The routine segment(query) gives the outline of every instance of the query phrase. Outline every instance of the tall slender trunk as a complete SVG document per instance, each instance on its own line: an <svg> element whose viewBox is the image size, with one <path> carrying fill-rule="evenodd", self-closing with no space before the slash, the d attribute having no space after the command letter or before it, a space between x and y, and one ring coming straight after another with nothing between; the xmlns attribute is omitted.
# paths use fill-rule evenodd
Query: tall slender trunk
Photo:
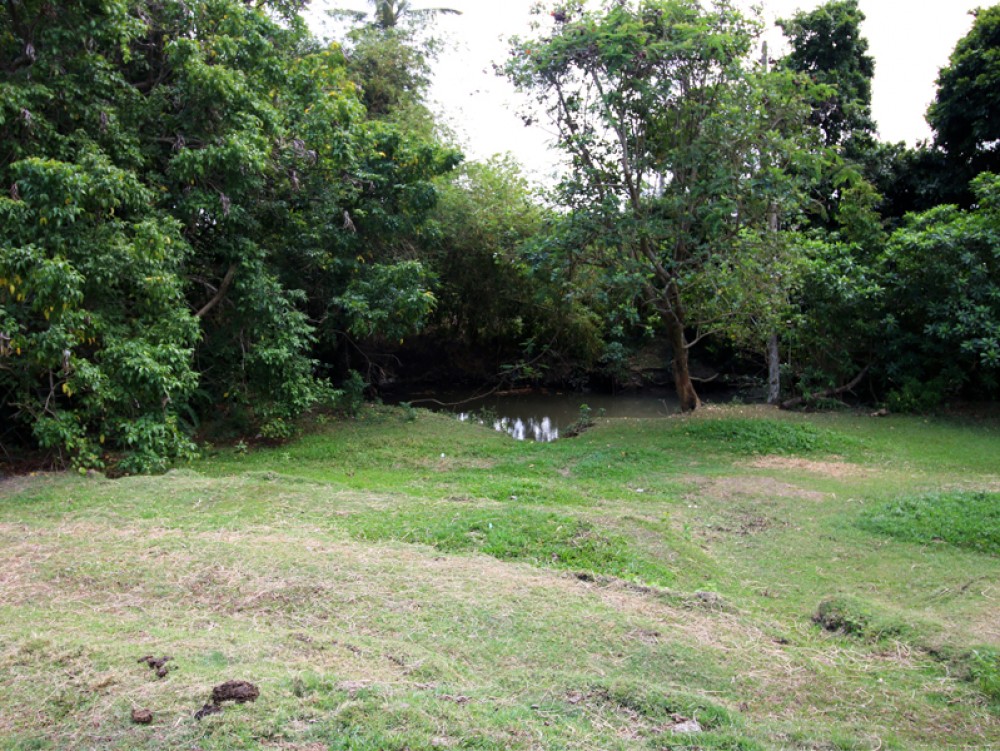
<svg viewBox="0 0 1000 751"><path fill-rule="evenodd" d="M768 374L768 404L779 404L781 388L780 379L780 357L778 336L775 331L768 337L767 348Z"/></svg>
<svg viewBox="0 0 1000 751"><path fill-rule="evenodd" d="M778 334L777 330L772 330L767 341L768 389L768 404L779 404L781 388L780 377L780 355ZM768 208L767 218L769 232L776 235L779 229L778 209L776 203L771 203ZM768 48L766 40L762 46L762 63L763 71L766 75L769 67Z"/></svg>
<svg viewBox="0 0 1000 751"><path fill-rule="evenodd" d="M674 382L681 410L686 412L698 409L702 405L696 392L690 375L688 353L684 333L684 327L673 315L665 316L668 336L672 349Z"/></svg>

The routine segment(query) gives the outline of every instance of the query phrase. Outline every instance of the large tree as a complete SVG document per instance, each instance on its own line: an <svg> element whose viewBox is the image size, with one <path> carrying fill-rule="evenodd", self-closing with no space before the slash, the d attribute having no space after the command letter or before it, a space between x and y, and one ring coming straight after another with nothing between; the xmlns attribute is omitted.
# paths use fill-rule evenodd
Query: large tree
<svg viewBox="0 0 1000 751"><path fill-rule="evenodd" d="M650 307L671 345L674 380L683 410L692 410L700 404L690 373L688 351L698 340L752 316L740 288L723 284L726 279L766 272L767 263L748 262L748 253L774 253L775 245L764 237L772 216L790 214L798 196L784 166L813 152L798 139L808 111L802 94L807 85L788 72L767 74L751 58L759 26L723 0L706 9L692 0L647 0L631 3L614 1L597 11L588 10L584 2L567 3L550 12L554 27L533 39L514 40L505 72L521 88L533 92L559 132L558 145L569 154L572 169L560 188L567 204L593 228L588 245L617 280L627 280L640 307Z"/></svg>
<svg viewBox="0 0 1000 751"><path fill-rule="evenodd" d="M868 42L861 33L861 25L865 18L859 7L859 0L832 0L811 11L801 11L789 18L777 21L791 45L791 51L779 63L784 68L809 75L816 82L830 86L829 95L814 104L812 119L821 130L828 145L839 146L846 144L853 138L870 137L876 128L871 114L872 79L874 75L874 60L868 53Z"/></svg>
<svg viewBox="0 0 1000 751"><path fill-rule="evenodd" d="M935 133L934 144L944 151L954 182L952 193L969 203L973 198L967 187L973 177L983 171L1000 172L1000 4L990 8L975 11L975 21L969 34L959 41L947 65L939 72L937 97L929 109L927 118Z"/></svg>

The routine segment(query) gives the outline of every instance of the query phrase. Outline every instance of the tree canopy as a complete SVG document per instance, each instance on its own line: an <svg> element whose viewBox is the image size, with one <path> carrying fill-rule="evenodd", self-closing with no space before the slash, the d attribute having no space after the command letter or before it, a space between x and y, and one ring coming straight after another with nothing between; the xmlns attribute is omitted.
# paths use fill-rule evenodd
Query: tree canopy
<svg viewBox="0 0 1000 751"><path fill-rule="evenodd" d="M689 0L645 0L635 5L612 3L596 12L577 2L554 11L552 33L537 38L516 40L506 72L517 85L536 94L542 108L559 129L558 145L569 154L573 168L560 188L565 202L591 226L590 247L615 276L628 279L640 308L650 307L671 344L675 384L684 409L695 409L699 403L688 369L688 349L703 337L751 317L750 300L734 285L724 291L712 281L719 269L750 271L749 254L770 252L768 241L760 239L774 210L793 211L799 196L792 173L785 168L794 162L804 169L810 152L810 132L803 128L808 105L807 82L784 72L767 74L752 62L752 53L759 26L722 1L707 10Z"/></svg>
<svg viewBox="0 0 1000 751"><path fill-rule="evenodd" d="M0 182L7 187L0 203L1 342L0 385L6 417L28 428L38 443L87 464L100 464L107 450L125 451L124 469L152 467L190 451L189 429L211 412L241 412L263 435L286 435L290 420L326 393L313 358L316 334L354 328L365 318L369 329L395 335L399 324L383 325L379 285L404 282L418 298L429 289L419 273L399 277L394 239L423 217L435 201L431 178L454 167L459 155L432 143L413 142L387 125L369 125L339 47L319 47L287 4L210 0L144 3L92 1L57 10L47 2L14 2L1 5ZM366 289L379 302L359 308Z"/></svg>
<svg viewBox="0 0 1000 751"><path fill-rule="evenodd" d="M972 31L957 44L947 66L940 71L937 95L928 112L928 120L935 131L935 141L951 157L975 174L982 171L1000 172L1000 38L1000 5L976 11Z"/></svg>
<svg viewBox="0 0 1000 751"><path fill-rule="evenodd" d="M832 0L811 11L801 11L790 18L777 21L790 43L792 51L780 61L782 67L806 74L815 82L831 86L829 95L814 105L812 120L821 130L828 145L842 145L852 137L871 136L875 128L871 113L872 79L874 75L874 60L868 53L868 43L859 29L865 17L859 7L858 0Z"/></svg>

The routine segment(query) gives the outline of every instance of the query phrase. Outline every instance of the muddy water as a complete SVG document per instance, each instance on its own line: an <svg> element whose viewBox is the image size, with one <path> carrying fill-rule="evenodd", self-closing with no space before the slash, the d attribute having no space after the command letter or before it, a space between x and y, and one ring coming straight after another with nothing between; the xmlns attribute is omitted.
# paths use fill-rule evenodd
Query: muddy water
<svg viewBox="0 0 1000 751"><path fill-rule="evenodd" d="M561 433L580 418L582 405L588 405L593 416L642 418L663 417L678 411L679 404L673 391L644 393L639 395L620 395L540 392L504 394L471 399L469 394L453 393L437 393L433 397L415 396L407 400L415 407L454 412L459 419L488 424L518 440L528 440L546 442L558 439Z"/></svg>

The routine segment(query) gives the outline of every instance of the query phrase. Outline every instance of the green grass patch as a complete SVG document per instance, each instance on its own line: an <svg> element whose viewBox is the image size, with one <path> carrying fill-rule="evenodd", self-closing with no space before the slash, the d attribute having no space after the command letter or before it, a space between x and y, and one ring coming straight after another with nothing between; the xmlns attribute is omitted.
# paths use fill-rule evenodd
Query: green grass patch
<svg viewBox="0 0 1000 751"><path fill-rule="evenodd" d="M983 647L970 651L967 656L967 663L969 667L969 676L971 680L984 695L993 703L995 707L1000 708L1000 648Z"/></svg>
<svg viewBox="0 0 1000 751"><path fill-rule="evenodd" d="M782 420L717 418L688 421L680 432L708 448L741 455L793 455L841 452L858 446L858 439L809 424Z"/></svg>
<svg viewBox="0 0 1000 751"><path fill-rule="evenodd" d="M524 561L541 566L607 575L657 585L665 585L674 581L674 575L668 567L637 552L623 536L600 529L590 522L569 516L517 506L487 509L477 508L446 510L407 509L388 513L366 514L351 518L346 525L356 539L371 541L395 540L432 546L443 552L479 552L501 560Z"/></svg>
<svg viewBox="0 0 1000 751"><path fill-rule="evenodd" d="M858 598L847 596L838 596L821 601L812 620L826 630L859 637L872 641L877 641L884 638L902 639L912 634L912 628L897 617L881 612L872 605Z"/></svg>
<svg viewBox="0 0 1000 751"><path fill-rule="evenodd" d="M668 723L675 720L678 716L697 720L705 730L714 730L733 727L739 724L735 715L727 709L705 697L682 691L672 690L659 690L645 682L621 681L597 687L598 696L604 701L638 714L644 718L659 724Z"/></svg>
<svg viewBox="0 0 1000 751"><path fill-rule="evenodd" d="M887 502L865 512L857 522L858 526L867 531L909 542L926 544L945 543L956 547L994 555L1000 555L1000 493L976 492L942 492L902 498Z"/></svg>

